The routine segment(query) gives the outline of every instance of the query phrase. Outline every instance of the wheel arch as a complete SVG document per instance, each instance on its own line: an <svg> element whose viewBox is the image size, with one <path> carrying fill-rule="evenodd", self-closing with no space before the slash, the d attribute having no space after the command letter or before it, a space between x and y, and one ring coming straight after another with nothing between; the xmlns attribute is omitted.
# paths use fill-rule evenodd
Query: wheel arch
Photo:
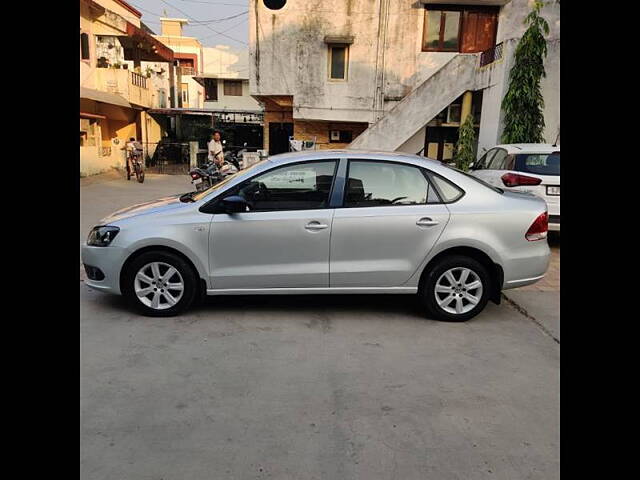
<svg viewBox="0 0 640 480"><path fill-rule="evenodd" d="M199 280L200 286L202 291L206 292L207 286L206 279L203 278L201 273L190 257L177 249L166 245L147 245L136 250L127 257L122 266L119 277L120 279L120 283L119 287L121 292L123 291L123 282L125 278L125 273L133 261L142 254L152 251L161 251L171 253L180 257L192 268Z"/></svg>
<svg viewBox="0 0 640 480"><path fill-rule="evenodd" d="M448 248L439 252L428 261L421 273L418 286L418 291L421 291L424 282L427 274L433 266L444 257L454 255L463 255L475 259L486 267L491 277L492 283L492 289L489 299L498 305L500 303L502 286L504 279L504 272L501 266L497 263L485 252L477 247L465 246L457 246Z"/></svg>

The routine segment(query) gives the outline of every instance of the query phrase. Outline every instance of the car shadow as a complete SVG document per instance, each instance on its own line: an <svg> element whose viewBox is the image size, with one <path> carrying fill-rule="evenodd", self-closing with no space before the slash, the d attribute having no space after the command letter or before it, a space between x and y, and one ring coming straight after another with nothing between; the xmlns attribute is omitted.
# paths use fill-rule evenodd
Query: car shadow
<svg viewBox="0 0 640 480"><path fill-rule="evenodd" d="M208 311L215 311L236 312L240 311L249 312L253 310L263 313L287 311L299 313L300 315L317 313L321 311L328 313L355 313L396 314L425 319L426 315L417 298L412 295L405 295L381 294L377 295L337 294L324 294L320 295L244 295L208 296L190 310L195 312L204 313Z"/></svg>

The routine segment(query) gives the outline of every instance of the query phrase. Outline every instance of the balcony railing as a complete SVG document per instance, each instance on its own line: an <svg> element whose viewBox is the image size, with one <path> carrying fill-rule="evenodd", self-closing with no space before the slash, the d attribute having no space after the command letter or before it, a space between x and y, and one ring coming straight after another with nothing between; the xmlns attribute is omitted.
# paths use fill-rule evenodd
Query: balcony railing
<svg viewBox="0 0 640 480"><path fill-rule="evenodd" d="M147 78L144 76L135 72L131 72L131 80L132 84L141 88L147 88L146 84Z"/></svg>
<svg viewBox="0 0 640 480"><path fill-rule="evenodd" d="M194 67L188 67L182 66L178 68L180 68L180 71L181 75L187 75L191 76L196 75L196 71Z"/></svg>
<svg viewBox="0 0 640 480"><path fill-rule="evenodd" d="M480 56L480 67L483 67L492 63L498 60L502 59L503 51L503 43L499 43L493 47L482 52Z"/></svg>

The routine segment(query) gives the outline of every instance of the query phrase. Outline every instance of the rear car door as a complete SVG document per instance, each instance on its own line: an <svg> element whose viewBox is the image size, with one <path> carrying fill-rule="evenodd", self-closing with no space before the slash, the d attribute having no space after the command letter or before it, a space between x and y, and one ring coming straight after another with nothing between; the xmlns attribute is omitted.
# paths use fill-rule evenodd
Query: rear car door
<svg viewBox="0 0 640 480"><path fill-rule="evenodd" d="M215 213L211 222L209 250L211 281L214 289L329 287L329 249L333 209L329 208L329 199L338 160L326 160L322 159L283 165L257 175L226 192L221 197L239 195L248 202L248 211L240 213Z"/></svg>
<svg viewBox="0 0 640 480"><path fill-rule="evenodd" d="M349 160L347 170L342 207L335 210L332 227L330 265L330 287L384 287L401 286L411 277L436 242L449 220L449 212L438 196L423 170L415 166L403 163L373 160L362 160L355 158Z"/></svg>

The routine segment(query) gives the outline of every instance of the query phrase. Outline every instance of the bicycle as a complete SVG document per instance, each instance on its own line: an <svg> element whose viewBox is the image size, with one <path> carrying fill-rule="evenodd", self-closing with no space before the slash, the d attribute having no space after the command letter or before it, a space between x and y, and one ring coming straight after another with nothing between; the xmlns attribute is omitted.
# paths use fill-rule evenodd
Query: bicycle
<svg viewBox="0 0 640 480"><path fill-rule="evenodd" d="M140 160L140 156L141 155L129 152L127 156L127 163L126 167L127 171L127 180L129 180L134 173L139 184L144 182L145 175L142 163Z"/></svg>

